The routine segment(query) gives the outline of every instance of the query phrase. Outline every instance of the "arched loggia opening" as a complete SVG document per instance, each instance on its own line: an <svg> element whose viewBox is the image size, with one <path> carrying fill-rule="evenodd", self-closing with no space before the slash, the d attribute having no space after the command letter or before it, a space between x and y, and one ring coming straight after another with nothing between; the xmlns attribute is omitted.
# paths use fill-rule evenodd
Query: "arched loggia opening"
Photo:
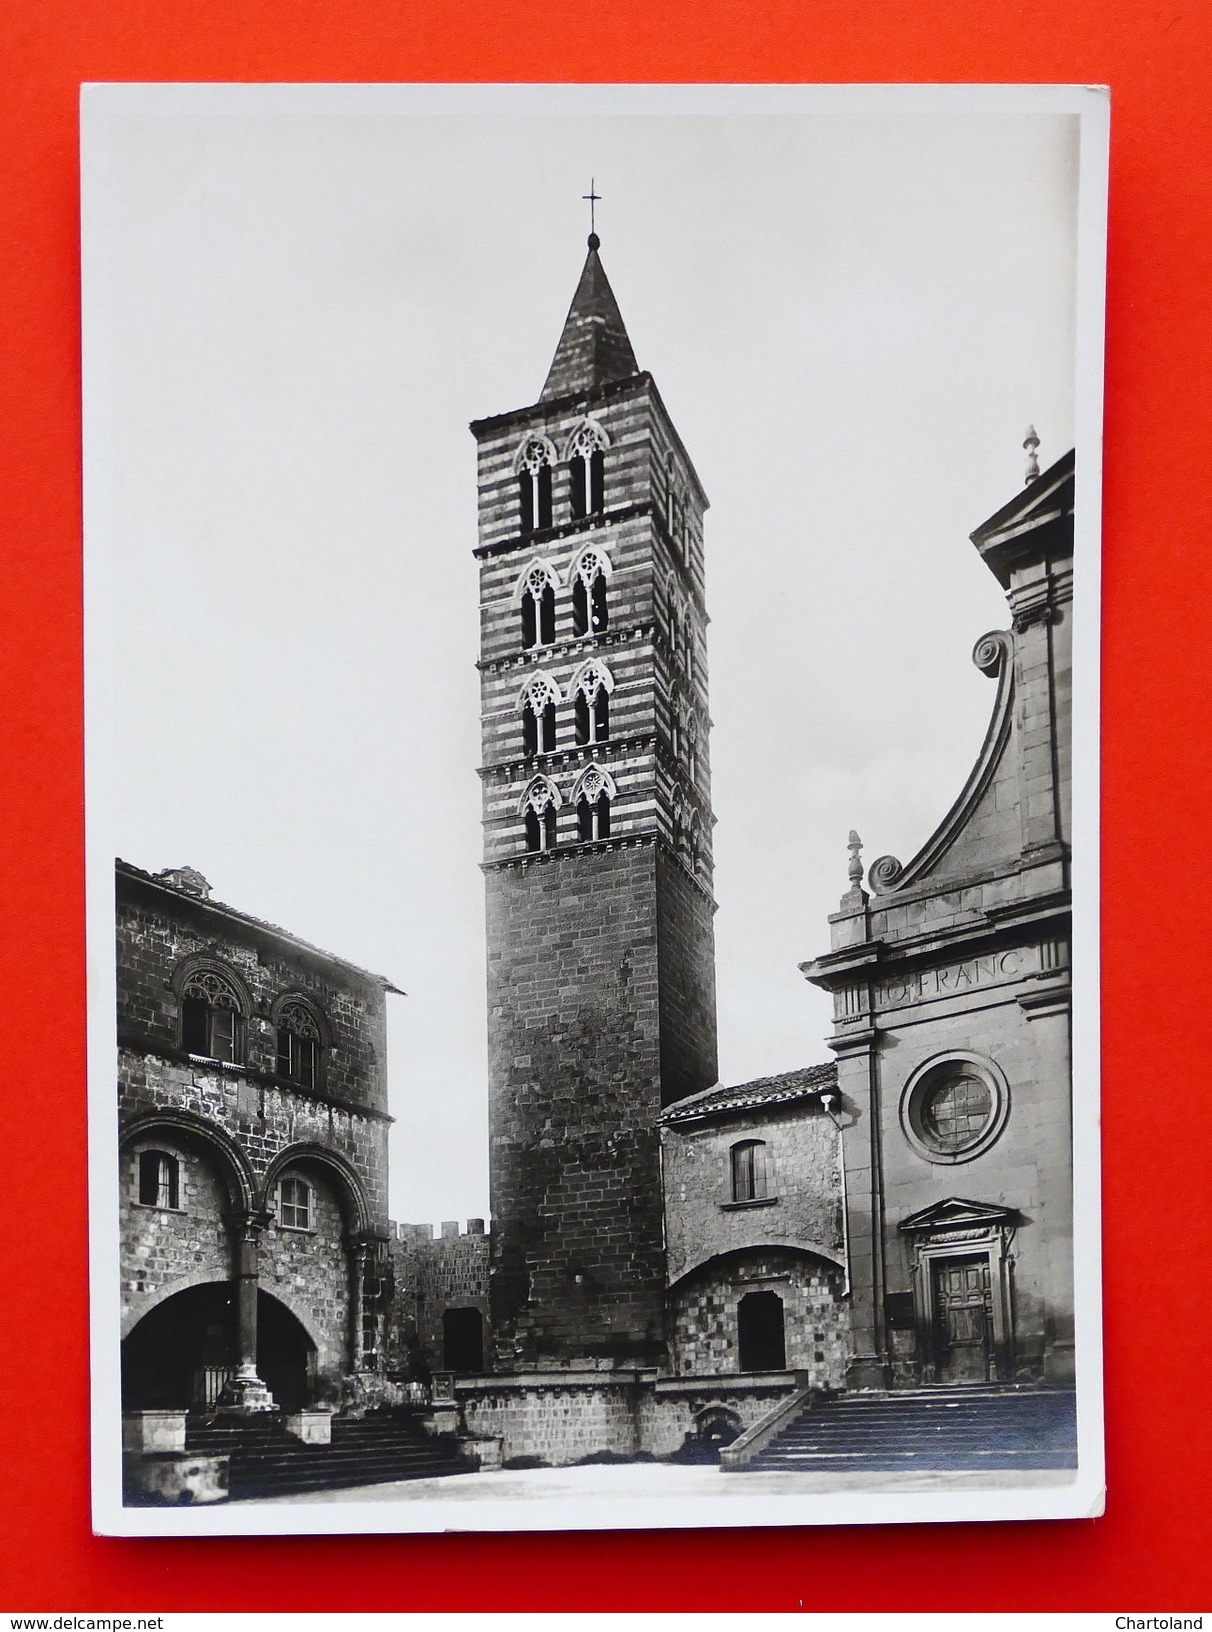
<svg viewBox="0 0 1212 1632"><path fill-rule="evenodd" d="M212 1410L234 1372L237 1359L237 1292L231 1282L208 1282L170 1295L149 1311L123 1340L121 1355L123 1409ZM257 1299L257 1373L283 1411L295 1411L309 1403L314 1388L316 1348L300 1321L272 1295L260 1290Z"/></svg>

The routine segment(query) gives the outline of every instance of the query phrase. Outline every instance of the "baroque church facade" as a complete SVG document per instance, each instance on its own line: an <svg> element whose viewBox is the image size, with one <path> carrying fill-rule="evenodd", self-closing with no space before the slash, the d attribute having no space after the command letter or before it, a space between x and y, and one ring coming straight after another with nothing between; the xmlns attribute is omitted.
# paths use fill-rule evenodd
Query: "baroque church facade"
<svg viewBox="0 0 1212 1632"><path fill-rule="evenodd" d="M1072 1381L1069 945L1069 763L1073 456L1038 475L972 538L1008 596L1009 627L980 639L973 660L997 685L989 731L968 782L934 834L907 865L883 856L864 874L857 837L828 949L802 969L835 1000L828 1061L730 1088L717 1073L703 486L651 376L639 369L594 236L538 401L473 423L477 454L483 839L486 902L491 1222L431 1229L387 1222L384 1006L390 985L211 900L197 876L118 869L128 1401L252 1410L316 1400L320 1375L342 1374L345 1397L400 1402L427 1388L467 1439L498 1442L505 1458L677 1452L689 1439L728 1440L811 1393ZM185 1297L212 1374L172 1348L162 1307Z"/></svg>

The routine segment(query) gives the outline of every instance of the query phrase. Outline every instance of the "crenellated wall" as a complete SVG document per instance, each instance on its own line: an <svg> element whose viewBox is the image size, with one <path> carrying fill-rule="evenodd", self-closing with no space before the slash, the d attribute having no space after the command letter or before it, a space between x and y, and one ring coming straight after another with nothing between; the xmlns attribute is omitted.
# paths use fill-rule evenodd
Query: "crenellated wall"
<svg viewBox="0 0 1212 1632"><path fill-rule="evenodd" d="M450 1310L475 1310L480 1316L485 1359L477 1369L484 1370L490 1349L489 1302L489 1240L483 1219L474 1218L461 1230L457 1221L444 1221L436 1237L431 1224L393 1224L389 1244L395 1291L386 1351L388 1368L403 1377L421 1379L450 1367L443 1316Z"/></svg>

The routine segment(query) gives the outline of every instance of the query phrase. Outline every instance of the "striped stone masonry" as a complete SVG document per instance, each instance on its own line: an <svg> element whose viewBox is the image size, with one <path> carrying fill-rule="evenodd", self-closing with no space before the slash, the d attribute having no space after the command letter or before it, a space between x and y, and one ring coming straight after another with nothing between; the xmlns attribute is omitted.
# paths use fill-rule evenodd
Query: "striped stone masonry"
<svg viewBox="0 0 1212 1632"><path fill-rule="evenodd" d="M717 1077L703 515L708 501L650 375L638 372L593 240L543 401L472 424L478 450L483 832L487 919L491 1208L490 1323L497 1372L667 1364L659 1115L664 1105L709 1087Z"/></svg>

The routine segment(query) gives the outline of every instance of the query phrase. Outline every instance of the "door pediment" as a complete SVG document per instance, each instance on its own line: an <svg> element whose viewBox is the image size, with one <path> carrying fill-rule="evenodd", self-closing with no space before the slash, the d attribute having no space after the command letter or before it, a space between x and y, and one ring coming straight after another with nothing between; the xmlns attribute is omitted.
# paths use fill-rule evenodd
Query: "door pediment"
<svg viewBox="0 0 1212 1632"><path fill-rule="evenodd" d="M1016 1227L1020 1216L1014 1209L953 1197L934 1203L899 1222L898 1231L912 1235L926 1235L955 1230L979 1230L983 1232Z"/></svg>

